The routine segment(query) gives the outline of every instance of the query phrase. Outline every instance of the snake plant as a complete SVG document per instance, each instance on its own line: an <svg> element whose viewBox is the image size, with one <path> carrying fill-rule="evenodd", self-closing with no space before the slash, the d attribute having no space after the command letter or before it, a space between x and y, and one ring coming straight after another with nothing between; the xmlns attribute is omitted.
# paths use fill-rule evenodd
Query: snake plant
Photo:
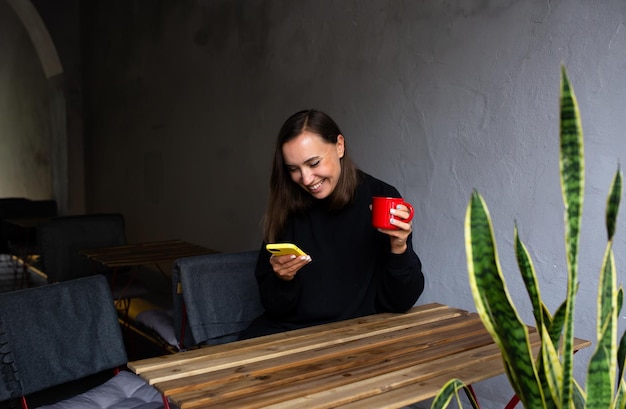
<svg viewBox="0 0 626 409"><path fill-rule="evenodd" d="M594 351L588 365L585 389L573 377L574 308L578 281L578 265L579 243L585 182L583 136L577 102L565 68L561 68L560 99L560 179L565 212L565 241L567 276L566 298L552 315L541 299L537 277L529 252L519 237L517 225L514 229L514 248L519 269L532 305L535 323L541 342L540 350L534 354L530 344L528 328L520 318L512 301L502 273L489 212L483 197L476 190L472 193L467 209L465 223L465 242L470 285L478 314L501 351L503 363L508 379L524 407L531 409L540 408L581 408L624 409L626 405L626 384L623 377L624 361L626 353L626 333L617 342L618 316L622 306L623 288L616 286L615 262L612 248L622 187L622 173L618 166L609 191L606 209L607 244L600 272L598 288L597 335ZM431 409L446 408L454 398L462 406L457 391L468 388L459 380L454 378L444 386L432 403ZM469 393L471 406L478 407Z"/></svg>

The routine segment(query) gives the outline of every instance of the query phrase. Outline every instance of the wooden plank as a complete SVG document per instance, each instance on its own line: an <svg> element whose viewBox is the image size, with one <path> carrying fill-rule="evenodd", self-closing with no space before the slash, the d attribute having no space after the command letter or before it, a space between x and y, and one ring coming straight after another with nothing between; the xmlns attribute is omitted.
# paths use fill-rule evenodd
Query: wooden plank
<svg viewBox="0 0 626 409"><path fill-rule="evenodd" d="M481 371L484 364L492 360L498 361L501 367L500 353L494 343L488 345L459 353L449 354L435 360L426 359L422 362L380 374L376 372L368 372L370 368L364 368L346 373L340 372L315 381L306 385L291 384L281 388L275 388L247 395L239 399L223 400L218 401L215 397L194 402L184 402L181 409L189 409L203 407L217 407L224 409L242 407L251 408L330 408L338 406L396 389L411 386L415 389L419 389L416 384L439 374L450 377L450 371L455 371L476 365L481 365ZM386 363L392 368L394 363ZM362 405L358 407L377 407Z"/></svg>
<svg viewBox="0 0 626 409"><path fill-rule="evenodd" d="M351 320L354 325L350 325L345 322L327 324L324 331L312 327L256 339L243 341L212 347L214 353L209 353L209 348L185 352L179 354L166 356L157 363L153 359L144 366L141 362L128 364L132 370L150 380L150 383L155 384L165 381L185 377L264 360L330 346L365 338L369 338L382 334L388 334L408 328L421 326L423 332L447 325L442 316L450 319L462 316L477 319L468 314L459 314L458 311L435 308L425 317L426 311L420 310L388 316L386 320L378 316L365 317Z"/></svg>
<svg viewBox="0 0 626 409"><path fill-rule="evenodd" d="M357 400L341 405L335 406L344 409L360 409L364 408L393 409L402 408L411 404L433 398L448 381L453 378L457 378L463 380L468 385L474 384L481 380L492 378L499 375L502 375L504 370L500 355L498 354L482 361L480 374L482 379L478 380L474 379L477 372L475 368L471 365L460 368L455 368L454 373L445 373L425 379L419 380L417 382L388 390L379 389L381 393L375 394L366 398ZM320 404L310 404L308 408L319 408Z"/></svg>
<svg viewBox="0 0 626 409"><path fill-rule="evenodd" d="M404 314L395 314L389 313L373 315L324 325L322 330L319 326L309 327L247 340L201 348L183 352L173 355L168 355L131 362L128 365L131 370L140 375L152 371L169 368L174 369L178 367L195 361L214 360L236 360L239 355L253 351L260 351L257 353L274 353L275 349L286 348L293 351L291 347L293 343L311 342L315 343L322 339L328 343L341 342L342 333L349 331L355 333L355 327L375 325L384 322L383 327L391 327L382 332L388 332L393 331L398 322L407 325L404 321L409 320L409 326L425 325L443 319L448 319L468 314L461 310L455 309L439 304L434 303L415 307ZM327 340L333 337L337 339Z"/></svg>
<svg viewBox="0 0 626 409"><path fill-rule="evenodd" d="M430 359L432 351L441 354L473 348L492 342L479 319L468 322L462 322L458 325L441 328L441 331L420 334L420 327L408 329L400 333L384 334L374 338L361 339L356 341L279 357L273 359L241 365L191 377L187 377L172 381L159 383L155 385L159 390L169 396L178 393L195 389L213 387L218 384L241 382L236 388L243 389L247 379L266 379L264 388L269 387L269 377L275 382L292 382L303 374L310 378L316 374L368 365L382 361L387 361L411 354L419 354L421 359ZM454 346L448 349L443 348L445 344Z"/></svg>
<svg viewBox="0 0 626 409"><path fill-rule="evenodd" d="M345 405L339 406L343 409L361 409L367 407L385 409L392 409L399 408L434 397L447 382L454 378L460 379L464 384L469 385L500 375L504 375L504 369L502 359L493 359L481 362L480 373L477 372L473 366L468 366L447 374L438 375L419 382L419 387L405 387L391 390L386 390L382 393L378 394L366 399L355 401ZM574 350L576 351L591 346L591 342L580 338L574 338ZM536 354L540 346L540 339L536 332L530 335L531 344L533 345L533 350ZM310 408L318 407L311 405Z"/></svg>
<svg viewBox="0 0 626 409"><path fill-rule="evenodd" d="M346 402L388 392L411 385L413 396L408 403L433 397L444 383L453 376L458 377L469 384L504 373L499 350L486 331L479 329L487 345L477 347L470 345L464 350L455 339L447 344L448 351L444 354L441 346L433 346L430 351L423 351L412 348L410 338L404 341L406 354L400 352L387 356L381 355L381 359L350 366L344 369L336 362L329 362L328 371L320 372L321 362L309 368L303 367L279 374L271 373L264 375L253 373L246 374L244 383L230 383L221 388L173 395L172 400L184 409L203 407L264 407L275 404L279 407L299 408L304 407L335 407ZM540 342L538 334L533 329L529 336L536 351ZM354 407L379 407L375 405L359 405ZM466 338L471 339L477 336L469 332ZM407 402L402 400L402 404L393 407L400 407ZM476 371L476 365L480 366L480 371ZM369 351L375 355L379 351Z"/></svg>

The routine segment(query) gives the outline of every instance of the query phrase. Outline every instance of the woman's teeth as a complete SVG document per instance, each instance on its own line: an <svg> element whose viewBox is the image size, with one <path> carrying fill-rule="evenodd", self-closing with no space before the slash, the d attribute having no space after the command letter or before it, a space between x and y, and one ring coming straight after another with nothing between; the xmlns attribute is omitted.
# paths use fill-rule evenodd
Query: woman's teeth
<svg viewBox="0 0 626 409"><path fill-rule="evenodd" d="M314 192L320 189L323 183L323 180L318 183L309 187L309 190L313 192Z"/></svg>

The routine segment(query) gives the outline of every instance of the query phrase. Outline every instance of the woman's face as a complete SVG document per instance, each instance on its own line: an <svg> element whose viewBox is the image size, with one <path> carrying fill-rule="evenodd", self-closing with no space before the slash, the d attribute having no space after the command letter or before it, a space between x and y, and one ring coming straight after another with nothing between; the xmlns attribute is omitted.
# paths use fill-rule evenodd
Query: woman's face
<svg viewBox="0 0 626 409"><path fill-rule="evenodd" d="M329 196L334 190L341 174L341 165L340 160L344 155L344 137L338 134L337 143L329 143L319 135L306 130L297 137L283 144L282 151L285 165L293 181L304 189L317 199L323 199Z"/></svg>

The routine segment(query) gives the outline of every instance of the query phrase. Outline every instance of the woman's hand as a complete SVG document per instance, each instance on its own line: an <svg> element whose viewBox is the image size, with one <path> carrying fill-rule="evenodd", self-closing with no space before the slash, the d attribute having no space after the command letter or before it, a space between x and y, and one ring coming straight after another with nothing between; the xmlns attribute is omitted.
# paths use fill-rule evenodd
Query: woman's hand
<svg viewBox="0 0 626 409"><path fill-rule="evenodd" d="M302 256L289 255L281 256L276 256L272 255L269 260L276 275L281 279L287 281L291 281L299 270L305 265L312 261L310 255Z"/></svg>
<svg viewBox="0 0 626 409"><path fill-rule="evenodd" d="M405 252L407 248L407 240L412 230L412 222L404 222L404 220L408 219L410 215L409 209L403 205L398 205L396 209L391 209L390 213L395 217L391 218L390 223L397 227L397 229L377 229L381 232L390 236L391 248L391 252L395 254L401 254Z"/></svg>

